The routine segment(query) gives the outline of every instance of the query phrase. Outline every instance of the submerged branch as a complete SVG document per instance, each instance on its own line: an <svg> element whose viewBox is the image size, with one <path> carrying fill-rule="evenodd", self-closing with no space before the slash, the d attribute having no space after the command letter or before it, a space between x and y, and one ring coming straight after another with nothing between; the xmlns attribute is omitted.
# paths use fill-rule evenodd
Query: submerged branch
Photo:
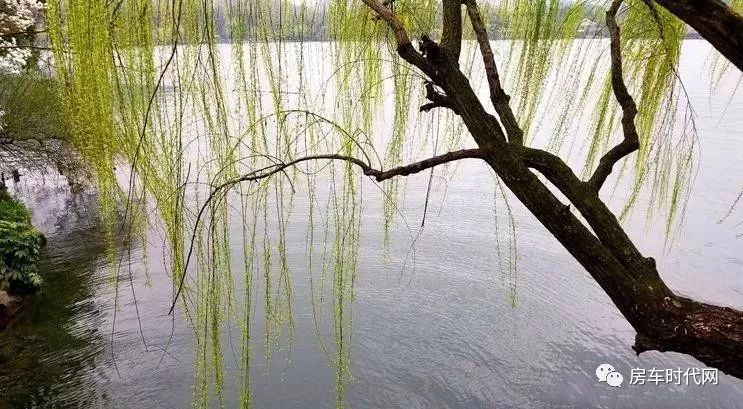
<svg viewBox="0 0 743 409"><path fill-rule="evenodd" d="M266 179L289 168L304 162L320 160L332 160L345 161L362 169L364 175L374 178L378 183L395 177L412 175L431 168L458 160L475 158L484 159L487 153L482 149L464 149L443 154L409 164L385 170L378 170L360 159L345 155L331 154L307 156L284 163L278 163L262 168L225 182L213 188L198 213L191 237L189 250L184 265L178 288L171 305L168 314L172 313L182 291L189 263L192 256L199 226L206 210L214 199L223 192L242 182L248 182Z"/></svg>
<svg viewBox="0 0 743 409"><path fill-rule="evenodd" d="M466 0L465 2L467 9L479 46L482 56L489 86L491 101L505 128L510 143L521 145L523 144L523 131L519 126L514 114L510 106L510 97L504 90L502 86L487 32L482 17L475 0Z"/></svg>
<svg viewBox="0 0 743 409"><path fill-rule="evenodd" d="M623 0L614 0L606 15L607 24L611 39L611 81L614 94L623 112L622 125L624 137L623 141L610 150L607 154L602 157L598 166L589 183L593 190L599 191L606 180L611 173L615 164L625 157L638 150L640 146L635 120L637 113L637 107L633 98L630 94L624 81L623 76L620 30L615 18Z"/></svg>

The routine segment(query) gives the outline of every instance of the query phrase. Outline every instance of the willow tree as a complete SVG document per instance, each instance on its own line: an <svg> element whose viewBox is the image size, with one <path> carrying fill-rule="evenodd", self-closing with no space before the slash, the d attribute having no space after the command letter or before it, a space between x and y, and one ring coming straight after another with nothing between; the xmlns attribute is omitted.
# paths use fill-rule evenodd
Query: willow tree
<svg viewBox="0 0 743 409"><path fill-rule="evenodd" d="M396 217L395 200L404 189L398 182L405 176L464 159L481 160L591 275L637 332L635 350L680 351L736 376L743 376L743 313L681 297L665 285L652 258L642 254L619 223L635 206L641 191L652 195L654 209L663 207L668 234L681 220L693 170L694 140L676 118L682 88L676 73L686 24L692 26L738 69L742 69L743 21L741 0L726 4L718 0L578 2L567 5L557 0L513 0L479 4L476 0L332 0L312 5L282 0L202 0L89 2L84 0L50 0L47 12L50 37L74 146L91 163L112 240L120 232L143 239L152 224L162 227L167 237L167 258L174 286L172 310L182 310L197 334L196 400L206 406L211 376L220 397L224 381L220 332L228 318L242 317L244 370L250 365L251 307L262 297L267 345L284 326L292 327L292 286L287 258L286 228L300 183L309 200L308 248L317 246L315 234L322 234L321 263L308 259L308 272L316 265L332 281L335 352L340 405L344 380L348 378L348 346L361 219L362 177L383 183L385 230ZM626 206L620 215L613 214L600 196L613 172L634 178ZM589 147L583 171L576 172L558 155L571 137ZM584 16L600 15L610 39L575 40ZM557 114L546 145L534 138L544 110ZM415 145L445 145L450 152L414 161ZM234 223L242 223L242 251L235 255L227 233ZM496 58L490 36L505 37L508 57ZM309 78L303 68L309 63L332 72L327 78ZM329 43L310 46L303 39L325 28ZM385 89L391 90L395 105L390 115L379 107ZM231 40L229 56L215 43L224 25ZM434 141L430 133L441 123L447 135ZM386 135L384 149L374 149L380 127ZM426 33L438 38L415 47L413 41ZM245 375L243 403L250 403L249 376ZM244 277L241 303L234 277ZM159 221L148 225L150 210L157 211ZM486 98L479 95L478 81L486 83ZM239 274L234 274L234 258L242 260ZM730 65L718 60L716 73ZM560 85L550 91L548 76ZM328 218L317 218L317 211L326 209ZM575 122L591 124L577 132ZM123 209L124 228L117 224ZM590 52L598 46L609 53ZM311 92L328 94L314 99Z"/></svg>
<svg viewBox="0 0 743 409"><path fill-rule="evenodd" d="M743 368L737 358L743 353L743 312L701 303L675 294L661 279L654 260L641 254L615 216L600 198L599 193L617 163L641 149L641 135L637 126L639 109L625 82L620 29L616 17L623 2L614 0L605 15L610 36L611 87L622 112L621 124L623 140L603 155L589 178L582 180L557 155L524 145L524 132L510 104L510 97L503 88L481 13L473 0L463 2L476 35L485 67L490 93L490 103L498 116L491 115L472 89L468 79L458 67L462 37L462 2L456 0L444 1L444 22L441 48L444 58L435 62L416 51L404 26L391 10L373 0L364 0L389 26L395 35L399 55L426 75L439 90L429 87L430 108L438 107L453 110L461 119L480 148L437 157L411 166L417 170L465 157L479 158L487 163L514 194L594 278L637 332L635 349L639 352L650 350L675 351L689 354L706 363L738 376L743 375ZM740 64L740 45L743 38L743 18L720 1L701 2L670 2L669 10L692 24L735 64ZM562 193L585 220L579 220L531 170L539 172ZM653 2L646 2L651 17L660 16L661 12ZM365 168L365 173L376 176L374 171ZM404 174L408 168L403 167L398 172Z"/></svg>

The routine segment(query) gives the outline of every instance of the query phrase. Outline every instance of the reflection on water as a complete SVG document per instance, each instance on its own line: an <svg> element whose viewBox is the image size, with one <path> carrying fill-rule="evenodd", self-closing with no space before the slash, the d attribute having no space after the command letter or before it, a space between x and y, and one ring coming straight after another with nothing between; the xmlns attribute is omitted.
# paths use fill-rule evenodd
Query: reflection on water
<svg viewBox="0 0 743 409"><path fill-rule="evenodd" d="M59 190L47 187L28 192L19 187L16 194L30 201L37 211L55 212L56 218L52 220L48 213L35 217L35 223L46 230L53 229L43 254L40 272L45 281L43 291L33 296L15 325L0 335L0 403L0 407L46 407L53 402L55 406L75 406L90 407L105 406L106 391L96 386L107 376L106 365L101 365L107 350L104 313L96 299L96 289L103 284L101 275L96 273L101 267L101 257L106 250L95 216L95 202L86 197L73 198Z"/></svg>
<svg viewBox="0 0 743 409"><path fill-rule="evenodd" d="M702 364L683 354L646 353L638 358L631 349L635 334L595 282L518 203L512 203L517 226L520 263L517 276L505 277L497 269L492 200L489 171L479 163L463 163L446 189L442 185L433 190L425 231L415 245L415 257L404 267L411 236L401 225L394 231L389 263L384 263L381 198L374 186L364 184L365 200L351 345L353 379L344 392L348 408L634 407L735 408L743 398L743 381L722 375L718 386L651 385L610 388L596 382L594 371L600 363L610 363L628 379L631 368L699 368ZM118 310L112 304L116 294L99 229L62 194L54 193L29 195L50 235L43 271L47 285L15 327L0 336L0 404L9 407L188 407L193 397L194 336L182 317L167 316L173 289L158 251L163 238L153 231L145 260L141 249L133 249L131 263L134 280L130 282L126 263L118 288ZM644 252L657 257L661 273L673 289L701 300L743 308L741 277L743 244L733 223L717 224L737 195L743 175L739 167L743 145L743 99L723 93L712 98L705 77L698 77L705 61L685 59L680 70L697 111L702 157L681 237L669 251L661 229L648 229L642 217L631 219L627 228ZM277 345L265 343L263 321L257 318L252 329L251 389L255 408L319 408L335 406L335 368L321 345L332 345L332 298L315 300L319 312L314 321L310 287L319 284L307 270L306 237L308 205L298 193L291 222L286 225L296 327L291 345L284 339ZM234 323L224 330L225 407L238 407L240 400L240 328ZM410 220L420 220L428 177L410 177L404 215ZM518 294L515 307L510 303L509 292L514 280ZM62 219L46 217L44 209L67 215ZM257 302L255 316L263 317L262 306ZM237 237L242 226L230 226ZM241 252L238 240L233 244L236 254ZM611 203L619 207L622 197L617 197ZM134 309L133 288L139 301ZM698 41L684 47L700 47Z"/></svg>

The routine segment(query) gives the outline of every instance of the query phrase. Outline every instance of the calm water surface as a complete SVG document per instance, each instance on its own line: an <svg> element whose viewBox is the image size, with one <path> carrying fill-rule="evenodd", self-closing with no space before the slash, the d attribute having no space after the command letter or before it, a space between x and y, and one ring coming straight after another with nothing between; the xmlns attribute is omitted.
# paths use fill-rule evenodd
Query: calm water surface
<svg viewBox="0 0 743 409"><path fill-rule="evenodd" d="M352 357L353 380L346 389L345 406L357 408L633 407L648 408L743 408L743 381L723 375L716 386L635 385L612 389L595 381L596 365L610 363L629 380L630 368L702 368L702 364L690 357L673 353L633 354L634 332L595 282L520 204L512 202L518 229L519 268L514 276L500 271L495 243L492 177L483 165L471 162L462 164L447 186L435 185L425 229L415 246L415 258L402 267L410 245L410 235L401 223L394 232L389 264L383 261L380 199L372 186L367 187L353 326ZM120 258L108 256L95 221L84 211L89 204L84 198L75 203L51 187L21 185L18 192L35 207L35 219L50 236L42 269L47 285L12 329L0 334L0 407L189 408L192 397L194 337L181 318L167 315L173 289L156 254L163 239L153 232L148 262L151 285L147 287L141 248L132 251L131 271L125 260L118 289L112 285L110 262ZM701 156L684 228L673 246L667 247L661 222L648 227L640 213L628 222L628 230L642 251L657 258L662 277L678 292L705 301L743 309L743 239L735 237L743 232L741 209L719 224L743 186L743 92L732 97L735 80L711 95L705 68L708 47L700 41L686 42L681 71L696 112ZM335 369L321 349L319 339L332 342L331 316L321 317L317 332L312 316L305 246L307 205L299 200L288 228L288 248L294 281L295 333L292 348L280 348L266 361L261 336L255 339L252 379L253 404L258 408L325 408L335 406ZM225 407L235 407L239 401L239 382L236 371L240 338L234 327L225 334L227 376ZM411 225L419 225L428 176L410 177L404 215ZM132 284L138 300L139 320L133 303ZM255 323L254 334L263 334L262 323ZM611 203L619 209L622 197L614 197ZM515 284L515 304L508 293ZM112 304L118 290L119 307Z"/></svg>

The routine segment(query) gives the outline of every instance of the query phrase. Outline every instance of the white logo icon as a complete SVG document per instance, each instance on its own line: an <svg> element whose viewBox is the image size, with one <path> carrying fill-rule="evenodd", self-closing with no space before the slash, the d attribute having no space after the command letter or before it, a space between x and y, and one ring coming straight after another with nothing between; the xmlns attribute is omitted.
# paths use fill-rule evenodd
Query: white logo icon
<svg viewBox="0 0 743 409"><path fill-rule="evenodd" d="M623 380L623 376L618 372L615 369L612 365L608 364L602 364L597 367L596 372L595 372L599 382L606 382L609 386L614 387L621 387Z"/></svg>
<svg viewBox="0 0 743 409"><path fill-rule="evenodd" d="M609 386L614 387L621 387L621 385L623 381L623 377L619 372L613 371L615 372L612 372L607 375L607 379L606 381Z"/></svg>
<svg viewBox="0 0 743 409"><path fill-rule="evenodd" d="M612 372L616 372L613 366L609 364L600 364L596 370L596 375L600 383L601 382L606 382L607 380L607 375Z"/></svg>

